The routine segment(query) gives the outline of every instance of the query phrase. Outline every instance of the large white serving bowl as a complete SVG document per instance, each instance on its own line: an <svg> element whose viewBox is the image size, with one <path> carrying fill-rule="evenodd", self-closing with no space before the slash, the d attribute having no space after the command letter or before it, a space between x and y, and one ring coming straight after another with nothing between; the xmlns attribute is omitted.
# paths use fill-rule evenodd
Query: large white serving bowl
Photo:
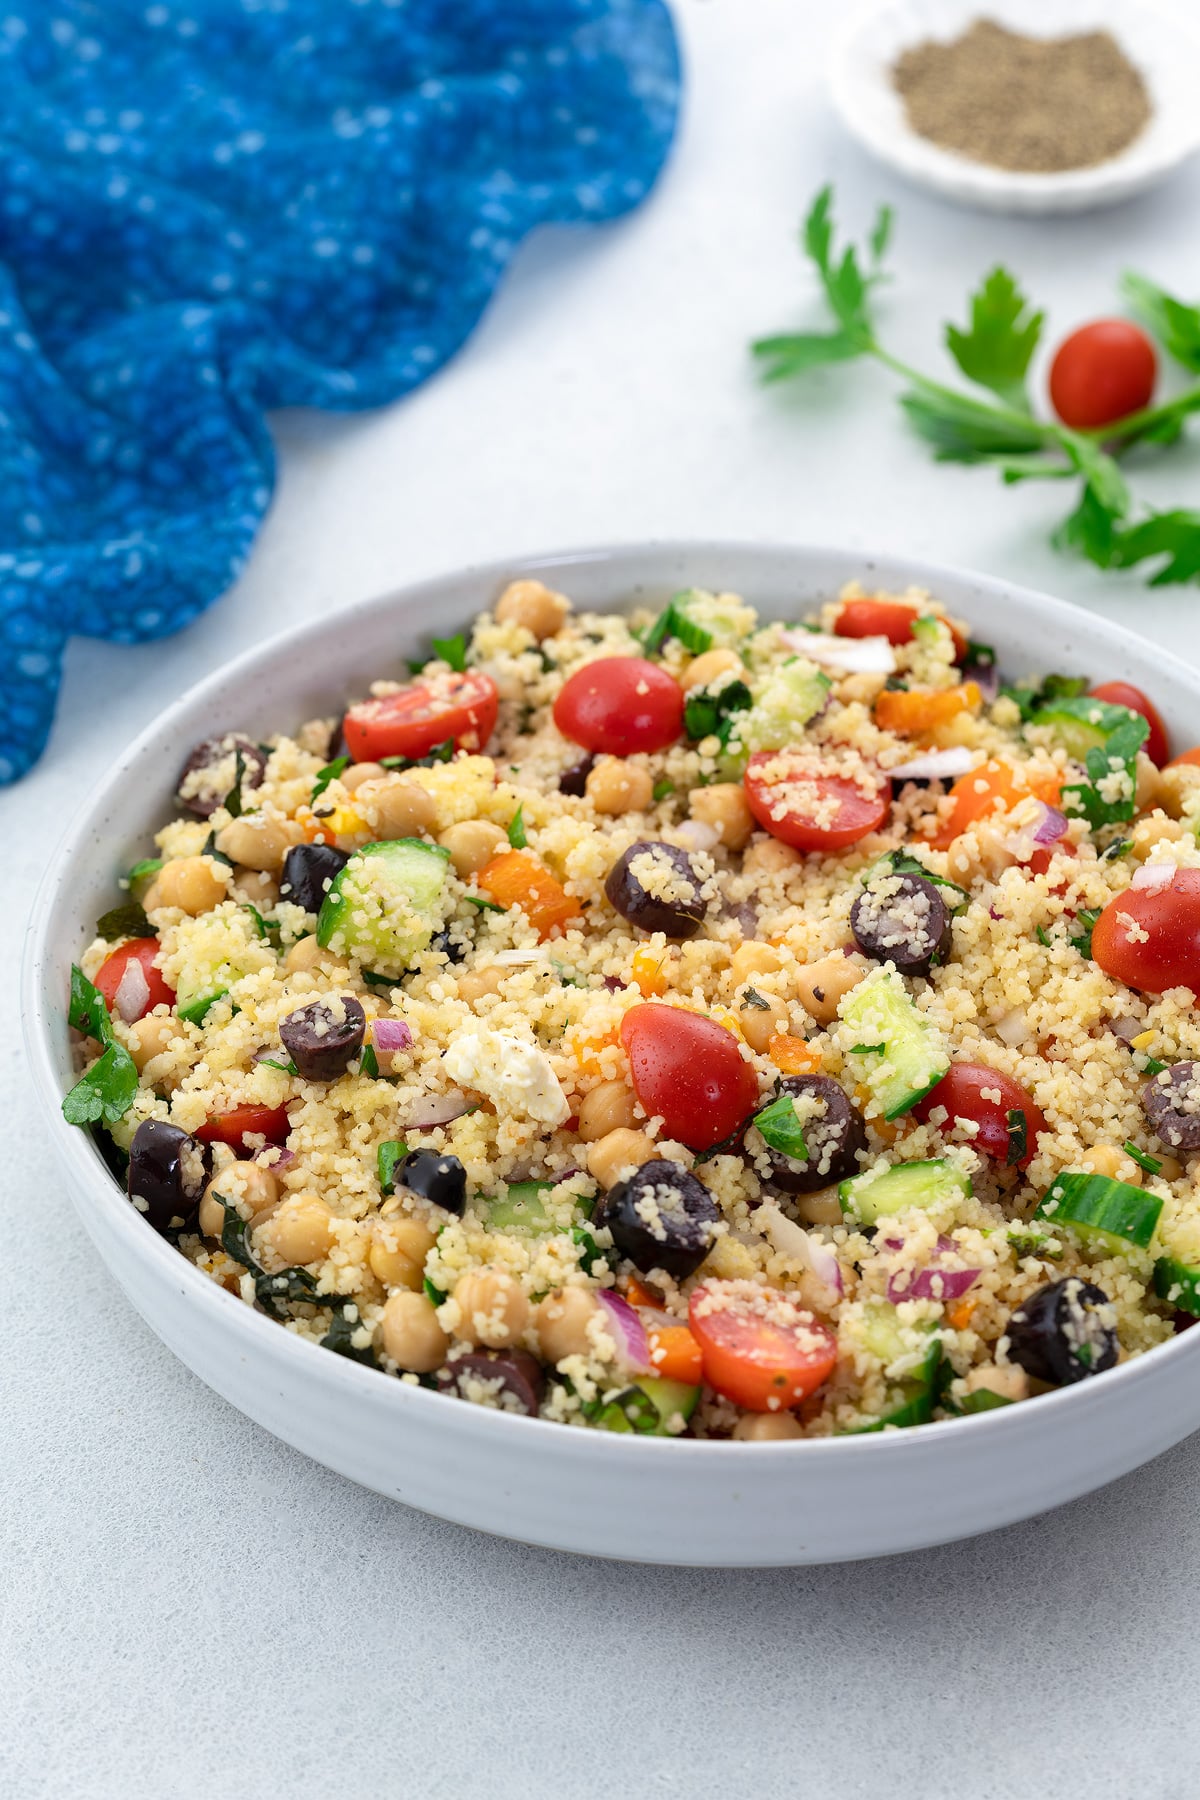
<svg viewBox="0 0 1200 1800"><path fill-rule="evenodd" d="M997 649L1006 671L1061 670L1135 681L1156 698L1178 748L1200 739L1200 673L1098 616L1004 582L913 561L817 549L696 542L650 543L515 560L455 573L343 610L248 653L170 706L98 784L50 865L28 929L23 1005L32 1070L75 1207L103 1258L151 1329L204 1381L261 1425L322 1463L385 1495L458 1522L540 1545L625 1559L698 1565L784 1565L858 1558L937 1544L1026 1518L1124 1474L1200 1427L1200 1329L1081 1385L980 1416L872 1436L756 1445L616 1437L493 1412L402 1383L299 1339L209 1281L147 1225L112 1179L88 1134L63 1122L59 1100L73 1078L65 1014L70 964L113 899L116 874L145 853L148 833L171 816L174 776L198 740L237 727L259 737L338 710L373 679L404 671L403 657L467 623L515 575L536 575L591 608L662 602L682 586L740 591L766 616L796 617L852 579L886 590L925 585Z"/></svg>

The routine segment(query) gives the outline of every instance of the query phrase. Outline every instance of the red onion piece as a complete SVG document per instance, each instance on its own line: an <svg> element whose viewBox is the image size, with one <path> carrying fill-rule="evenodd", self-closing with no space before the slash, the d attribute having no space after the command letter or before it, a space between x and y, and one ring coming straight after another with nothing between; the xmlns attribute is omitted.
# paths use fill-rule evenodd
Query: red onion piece
<svg viewBox="0 0 1200 1800"><path fill-rule="evenodd" d="M790 649L823 667L839 673L893 674L897 666L894 648L885 636L847 638L797 629L783 633L783 639Z"/></svg>
<svg viewBox="0 0 1200 1800"><path fill-rule="evenodd" d="M652 1372L654 1366L651 1361L647 1336L642 1321L632 1306L621 1297L608 1290L597 1290L596 1297L607 1314L606 1323L617 1348L619 1360L632 1371L638 1373Z"/></svg>
<svg viewBox="0 0 1200 1800"><path fill-rule="evenodd" d="M760 1204L755 1213L755 1224L763 1230L776 1251L799 1262L819 1281L840 1298L844 1290L842 1273L836 1254L818 1238L787 1217L774 1202L767 1201Z"/></svg>
<svg viewBox="0 0 1200 1800"><path fill-rule="evenodd" d="M1158 892L1171 885L1177 871L1175 863L1151 861L1143 864L1135 870L1130 883L1131 887L1152 892Z"/></svg>
<svg viewBox="0 0 1200 1800"><path fill-rule="evenodd" d="M390 1054L408 1049L414 1043L414 1035L409 1025L401 1020L377 1018L373 1023L371 1029L371 1040L377 1052Z"/></svg>
<svg viewBox="0 0 1200 1800"><path fill-rule="evenodd" d="M269 1146L264 1150L251 1159L277 1172L296 1160L296 1152L286 1147L274 1146Z"/></svg>
<svg viewBox="0 0 1200 1800"><path fill-rule="evenodd" d="M1067 833L1068 820L1060 810L1036 799L1030 799L1023 802L1014 816L1016 827L1003 838L1004 847L1020 862L1028 862L1037 850L1050 848L1061 841Z"/></svg>
<svg viewBox="0 0 1200 1800"><path fill-rule="evenodd" d="M918 1271L901 1270L890 1278L887 1287L887 1297L894 1305L906 1300L929 1299L952 1301L962 1297L980 1276L980 1269L944 1269L935 1262ZM936 1256L941 1257L957 1253L957 1244L940 1233L936 1243Z"/></svg>
<svg viewBox="0 0 1200 1800"><path fill-rule="evenodd" d="M998 697L1000 682L1000 673L998 665L994 660L985 663L968 660L961 668L962 680L975 682L985 703L990 704Z"/></svg>
<svg viewBox="0 0 1200 1800"><path fill-rule="evenodd" d="M933 780L953 778L966 774L975 766L976 753L964 746L955 746L945 749L935 749L884 770L884 774L891 780Z"/></svg>
<svg viewBox="0 0 1200 1800"><path fill-rule="evenodd" d="M126 962L120 981L114 995L114 1006L124 1023L130 1024L140 1019L147 1009L150 997L149 983L141 963L136 957L130 957Z"/></svg>
<svg viewBox="0 0 1200 1800"><path fill-rule="evenodd" d="M430 1129L452 1122L467 1112L472 1104L461 1089L451 1089L442 1094L432 1094L421 1096L414 1102L409 1116L399 1122L402 1129Z"/></svg>
<svg viewBox="0 0 1200 1800"><path fill-rule="evenodd" d="M1130 1016L1124 1016L1110 1022L1109 1028L1118 1038L1127 1043L1137 1036L1146 1028L1144 1022Z"/></svg>

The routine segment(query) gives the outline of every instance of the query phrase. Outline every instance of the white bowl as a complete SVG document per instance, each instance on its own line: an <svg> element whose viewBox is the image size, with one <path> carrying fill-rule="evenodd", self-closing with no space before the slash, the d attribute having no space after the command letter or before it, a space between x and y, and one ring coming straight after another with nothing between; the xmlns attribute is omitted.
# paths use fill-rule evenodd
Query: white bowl
<svg viewBox="0 0 1200 1800"><path fill-rule="evenodd" d="M1178 744L1200 737L1200 674L1100 617L999 581L896 558L788 547L654 543L521 560L465 571L340 611L248 653L173 704L124 755L91 795L48 869L28 930L23 999L31 1067L75 1206L100 1253L150 1327L201 1378L251 1418L324 1464L382 1493L455 1521L541 1545L626 1559L699 1565L782 1565L856 1558L936 1544L1025 1518L1122 1475L1200 1427L1200 1329L1073 1388L975 1417L873 1436L757 1445L616 1437L493 1412L402 1383L299 1339L209 1281L146 1224L111 1178L89 1135L64 1123L59 1101L73 1079L66 1018L69 966L112 898L116 872L143 854L148 832L170 816L174 774L196 740L236 727L263 734L339 707L426 642L430 632L463 626L512 576L536 574L591 607L663 602L675 590L696 584L742 592L767 616L792 617L854 578L889 589L925 584L999 650L1006 670L1071 670L1136 681L1155 697Z"/></svg>
<svg viewBox="0 0 1200 1800"><path fill-rule="evenodd" d="M1123 200L1152 186L1200 148L1200 109L1194 100L1200 71L1200 38L1180 20L1160 11L1147 0L991 0L975 15L958 0L874 0L856 11L836 38L829 69L832 98L844 126L868 151L915 182L962 203L985 209L1035 215L1082 211ZM937 146L913 130L889 74L898 54L928 39L955 39L978 15L1027 35L1046 37L1107 28L1140 71L1150 93L1154 113L1141 134L1120 154L1094 167L1054 173L1016 172L993 168Z"/></svg>

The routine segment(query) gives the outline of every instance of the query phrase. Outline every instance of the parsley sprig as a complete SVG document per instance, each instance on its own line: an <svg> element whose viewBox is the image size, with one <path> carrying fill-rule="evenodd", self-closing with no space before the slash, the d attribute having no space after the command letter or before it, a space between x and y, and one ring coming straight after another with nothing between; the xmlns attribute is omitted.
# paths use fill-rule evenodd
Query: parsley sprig
<svg viewBox="0 0 1200 1800"><path fill-rule="evenodd" d="M881 207L864 248L835 249L831 186L818 193L803 227L802 247L815 269L837 327L832 332L780 334L759 339L751 346L768 381L792 378L817 367L870 356L906 382L899 401L913 429L930 445L936 460L993 466L1007 485L1028 480L1079 481L1077 504L1053 534L1056 547L1079 554L1105 570L1153 564L1149 585L1200 581L1200 510L1185 507L1161 511L1135 507L1118 459L1137 444L1170 445L1180 438L1188 415L1200 410L1200 381L1107 427L1083 432L1033 414L1026 378L1044 323L1007 269L995 267L970 297L967 326L946 325L945 345L962 374L989 397L937 381L896 357L878 339L873 304L891 234L892 209ZM1139 274L1127 273L1121 282L1124 297L1173 360L1200 375L1200 307L1189 306Z"/></svg>
<svg viewBox="0 0 1200 1800"><path fill-rule="evenodd" d="M82 1126L96 1123L113 1124L128 1111L138 1088L138 1074L130 1053L115 1039L107 1005L101 993L76 965L72 965L68 1022L74 1029L105 1046L102 1055L74 1085L63 1099L62 1112L69 1123Z"/></svg>

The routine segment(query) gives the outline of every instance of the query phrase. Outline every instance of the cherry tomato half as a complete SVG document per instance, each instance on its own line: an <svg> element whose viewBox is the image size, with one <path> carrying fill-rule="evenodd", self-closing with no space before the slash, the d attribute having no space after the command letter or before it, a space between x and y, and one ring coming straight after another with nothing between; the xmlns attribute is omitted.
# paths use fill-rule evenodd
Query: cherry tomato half
<svg viewBox="0 0 1200 1800"><path fill-rule="evenodd" d="M1104 319L1085 325L1067 337L1057 350L1051 366L1049 384L1051 402L1062 423L1074 429L1091 429L1111 424L1149 405L1156 379L1156 352L1150 339L1138 326L1121 319Z"/></svg>
<svg viewBox="0 0 1200 1800"><path fill-rule="evenodd" d="M890 784L876 770L860 778L839 771L836 763L824 768L810 750L758 752L751 757L744 776L744 790L751 813L762 828L781 841L804 851L825 851L845 848L879 828L887 818L890 806Z"/></svg>
<svg viewBox="0 0 1200 1800"><path fill-rule="evenodd" d="M661 667L641 657L605 657L579 668L565 683L553 706L554 722L562 734L591 752L618 755L661 750L676 742L683 732L684 696L679 684Z"/></svg>
<svg viewBox="0 0 1200 1800"><path fill-rule="evenodd" d="M1090 695L1107 703L1122 706L1138 714L1146 720L1149 726L1149 735L1143 747L1147 755L1160 768L1168 761L1169 751L1165 725L1155 705L1143 691L1132 684L1121 681L1112 681L1099 684L1088 691Z"/></svg>
<svg viewBox="0 0 1200 1800"><path fill-rule="evenodd" d="M689 1301L689 1329L700 1344L705 1382L717 1392L748 1411L763 1412L795 1408L829 1378L837 1363L837 1342L834 1333L783 1293L748 1281L711 1281L696 1287Z"/></svg>
<svg viewBox="0 0 1200 1800"><path fill-rule="evenodd" d="M882 636L895 646L912 640L914 623L921 615L917 607L896 601L867 598L844 602L833 628L836 635L852 638ZM944 620L955 642L956 662L964 662L968 651L968 641L960 629L948 620Z"/></svg>
<svg viewBox="0 0 1200 1800"><path fill-rule="evenodd" d="M1157 994L1175 986L1186 987L1200 997L1200 870L1179 869L1163 887L1130 888L1110 900L1092 928L1092 958L1107 974L1133 988Z"/></svg>
<svg viewBox="0 0 1200 1800"><path fill-rule="evenodd" d="M376 761L387 755L418 759L450 739L458 750L482 751L495 726L498 712L498 690L490 675L477 671L462 673L450 671L413 684L397 692L357 703L347 711L342 725L347 746L355 761Z"/></svg>
<svg viewBox="0 0 1200 1800"><path fill-rule="evenodd" d="M1025 1114L1025 1150L1012 1158L1012 1165L1024 1169L1036 1153L1038 1135L1048 1129L1045 1117L1026 1090L1014 1079L986 1065L958 1061L914 1109L915 1116L925 1122L936 1106L947 1110L946 1130L958 1119L965 1119L978 1125L978 1131L971 1141L974 1148L997 1162L1007 1163L1019 1139L1010 1133L1008 1114L1013 1111Z"/></svg>
<svg viewBox="0 0 1200 1800"><path fill-rule="evenodd" d="M97 972L94 984L105 1000L111 1015L119 1015L131 1024L148 1013L158 1004L174 1005L175 992L166 982L155 963L160 949L159 939L152 936L128 940L108 957ZM116 995L130 962L139 964L146 983L147 994L139 1009L130 1017L116 1006Z"/></svg>
<svg viewBox="0 0 1200 1800"><path fill-rule="evenodd" d="M758 1099L758 1084L752 1068L741 1056L738 1041L732 1032L709 1018L667 1005L650 1003L633 1006L624 1016L619 1035L629 1057L633 1087L648 1116L662 1116L665 1134L698 1151L708 1149L732 1135L752 1111Z"/></svg>
<svg viewBox="0 0 1200 1800"><path fill-rule="evenodd" d="M195 1132L195 1137L206 1142L222 1142L237 1150L248 1151L256 1147L247 1144L245 1138L262 1136L269 1143L279 1144L286 1138L290 1123L285 1107L272 1108L260 1105L246 1105L209 1120Z"/></svg>

